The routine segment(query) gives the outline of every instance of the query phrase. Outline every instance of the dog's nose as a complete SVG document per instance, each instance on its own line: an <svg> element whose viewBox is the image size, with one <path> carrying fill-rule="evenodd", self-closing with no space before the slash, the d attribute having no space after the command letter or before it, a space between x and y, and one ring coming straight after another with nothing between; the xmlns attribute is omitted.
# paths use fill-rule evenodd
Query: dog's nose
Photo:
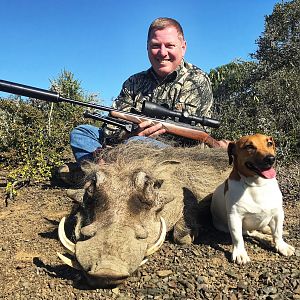
<svg viewBox="0 0 300 300"><path fill-rule="evenodd" d="M264 159L264 163L271 165L273 165L275 161L275 156L271 155L267 155Z"/></svg>

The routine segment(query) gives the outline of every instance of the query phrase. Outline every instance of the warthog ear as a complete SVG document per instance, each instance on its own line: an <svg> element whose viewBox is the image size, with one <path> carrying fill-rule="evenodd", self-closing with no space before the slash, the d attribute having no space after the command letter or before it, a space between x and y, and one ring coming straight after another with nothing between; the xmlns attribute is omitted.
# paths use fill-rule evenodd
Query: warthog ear
<svg viewBox="0 0 300 300"><path fill-rule="evenodd" d="M80 165L81 170L83 171L86 176L90 175L89 174L97 172L99 169L99 165L92 162L88 160L85 160L81 162Z"/></svg>
<svg viewBox="0 0 300 300"><path fill-rule="evenodd" d="M100 186L101 184L105 182L106 176L104 172L102 171L98 171L96 174L96 186Z"/></svg>
<svg viewBox="0 0 300 300"><path fill-rule="evenodd" d="M160 162L155 166L154 173L155 175L160 176L162 175L160 174L169 174L166 176L170 176L170 175L178 170L178 165L182 164L181 163L180 161L174 160L165 160Z"/></svg>
<svg viewBox="0 0 300 300"><path fill-rule="evenodd" d="M166 160L161 162L157 165L159 166L170 165L176 165L180 164L180 161L176 160Z"/></svg>
<svg viewBox="0 0 300 300"><path fill-rule="evenodd" d="M92 196L96 187L98 187L105 181L106 177L105 173L102 171L97 171L92 178L86 182L84 188L90 197L91 196Z"/></svg>

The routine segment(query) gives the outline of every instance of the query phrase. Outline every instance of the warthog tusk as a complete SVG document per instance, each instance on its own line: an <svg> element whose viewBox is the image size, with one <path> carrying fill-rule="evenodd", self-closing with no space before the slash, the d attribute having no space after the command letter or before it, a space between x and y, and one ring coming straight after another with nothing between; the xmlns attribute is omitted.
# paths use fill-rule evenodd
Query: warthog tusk
<svg viewBox="0 0 300 300"><path fill-rule="evenodd" d="M60 241L67 250L73 254L75 253L75 244L68 239L65 233L64 227L65 221L65 219L67 218L63 217L60 222L58 228L58 233L59 239Z"/></svg>
<svg viewBox="0 0 300 300"><path fill-rule="evenodd" d="M146 257L140 264L139 266L141 266L145 264L148 260Z"/></svg>
<svg viewBox="0 0 300 300"><path fill-rule="evenodd" d="M146 257L152 254L158 250L162 245L165 239L167 231L167 229L165 221L162 216L161 218L160 216L161 226L161 231L160 235L158 239L155 243L155 244L148 248L145 255Z"/></svg>
<svg viewBox="0 0 300 300"><path fill-rule="evenodd" d="M58 252L57 253L58 257L66 264L69 266L78 270L83 270L80 267L80 266L76 261L66 257L66 256L63 255Z"/></svg>

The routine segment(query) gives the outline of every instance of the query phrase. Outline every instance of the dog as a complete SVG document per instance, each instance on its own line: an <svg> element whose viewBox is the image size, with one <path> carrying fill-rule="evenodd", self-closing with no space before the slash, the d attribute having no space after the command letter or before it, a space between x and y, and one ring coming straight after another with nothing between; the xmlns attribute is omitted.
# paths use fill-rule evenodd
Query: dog
<svg viewBox="0 0 300 300"><path fill-rule="evenodd" d="M229 158L229 164L233 164L233 168L229 176L224 183L217 187L212 196L211 211L214 225L216 229L226 232L230 232L233 244L232 261L240 264L244 264L250 261L244 245L243 235L247 234L251 236L261 237L265 233L271 232L276 250L281 254L285 256L293 255L295 251L294 247L286 243L283 239L283 229L284 213L282 205L282 195L276 177L276 173L273 167L275 162L275 144L272 137L261 134L245 136L234 142L230 142L227 149Z"/></svg>

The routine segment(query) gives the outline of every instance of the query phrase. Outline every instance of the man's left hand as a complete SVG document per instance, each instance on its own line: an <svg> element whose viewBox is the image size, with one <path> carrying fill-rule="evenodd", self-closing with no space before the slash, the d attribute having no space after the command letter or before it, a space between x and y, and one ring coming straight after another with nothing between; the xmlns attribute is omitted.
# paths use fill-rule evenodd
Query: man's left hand
<svg viewBox="0 0 300 300"><path fill-rule="evenodd" d="M166 130L161 123L156 123L158 124L153 125L153 122L149 120L145 121L144 121L139 124L139 130L137 131L137 135L140 136L144 136L153 138L165 133L166 131Z"/></svg>

